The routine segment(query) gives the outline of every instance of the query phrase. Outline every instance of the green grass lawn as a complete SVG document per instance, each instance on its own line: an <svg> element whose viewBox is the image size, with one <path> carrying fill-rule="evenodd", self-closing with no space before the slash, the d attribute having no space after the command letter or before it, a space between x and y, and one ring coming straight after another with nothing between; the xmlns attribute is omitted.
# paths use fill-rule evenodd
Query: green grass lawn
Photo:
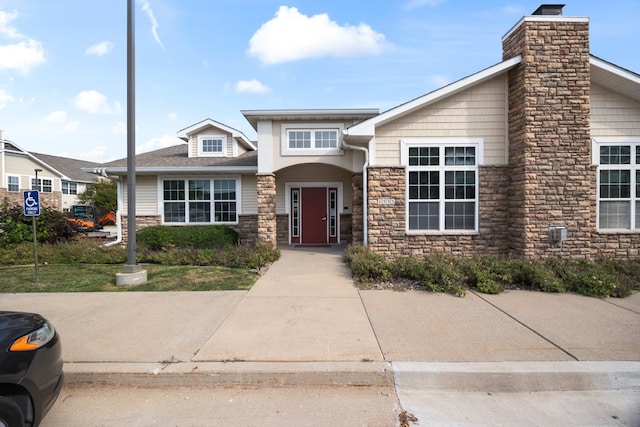
<svg viewBox="0 0 640 427"><path fill-rule="evenodd" d="M143 284L131 286L115 286L115 275L122 271L122 265L94 264L50 264L39 266L39 282L35 282L35 266L0 267L0 293L53 292L106 292L129 291L206 291L229 290L249 290L258 278L258 274L246 270L209 266L167 266L151 264L145 264L141 267L147 271L148 281Z"/></svg>

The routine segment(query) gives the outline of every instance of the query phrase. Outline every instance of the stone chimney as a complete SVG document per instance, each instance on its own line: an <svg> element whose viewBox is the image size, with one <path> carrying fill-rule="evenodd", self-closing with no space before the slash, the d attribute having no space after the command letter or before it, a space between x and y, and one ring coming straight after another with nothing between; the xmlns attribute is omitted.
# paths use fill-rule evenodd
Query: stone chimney
<svg viewBox="0 0 640 427"><path fill-rule="evenodd" d="M521 55L522 62L509 73L509 164L511 171L510 227L511 247L515 254L524 258L571 257L590 257L591 234L595 229L596 186L595 173L591 166L590 107L589 21L587 17L568 17L562 15L562 5L543 5L530 16L524 16L503 38L503 60ZM550 238L550 226L566 227L566 240Z"/></svg>

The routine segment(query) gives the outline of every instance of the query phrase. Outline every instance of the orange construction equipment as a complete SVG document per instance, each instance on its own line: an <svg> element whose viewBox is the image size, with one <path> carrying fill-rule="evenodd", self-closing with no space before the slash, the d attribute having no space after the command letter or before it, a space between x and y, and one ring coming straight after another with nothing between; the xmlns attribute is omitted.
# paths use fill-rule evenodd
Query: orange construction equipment
<svg viewBox="0 0 640 427"><path fill-rule="evenodd" d="M104 225L115 224L116 220L116 216L114 212L110 211L97 218L98 209L92 206L84 205L73 205L67 219L78 232L85 232L96 231L102 229Z"/></svg>

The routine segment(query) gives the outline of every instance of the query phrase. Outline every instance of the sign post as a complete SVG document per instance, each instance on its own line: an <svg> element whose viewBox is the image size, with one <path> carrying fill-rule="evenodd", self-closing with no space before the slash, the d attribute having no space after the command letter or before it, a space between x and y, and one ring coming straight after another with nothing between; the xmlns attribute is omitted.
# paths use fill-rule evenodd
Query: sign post
<svg viewBox="0 0 640 427"><path fill-rule="evenodd" d="M32 216L33 236L34 247L35 267L35 282L39 283L38 260L37 244L36 223L36 216L40 216L39 192L36 190L32 190L30 191L24 191L23 195L24 201L24 216ZM36 177L36 186L38 182ZM36 174L37 177L37 171Z"/></svg>

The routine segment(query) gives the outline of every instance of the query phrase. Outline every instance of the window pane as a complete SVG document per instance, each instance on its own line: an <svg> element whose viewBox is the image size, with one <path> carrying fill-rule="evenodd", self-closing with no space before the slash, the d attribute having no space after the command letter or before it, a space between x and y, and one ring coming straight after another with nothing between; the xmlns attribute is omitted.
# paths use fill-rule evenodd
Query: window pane
<svg viewBox="0 0 640 427"><path fill-rule="evenodd" d="M599 227L604 229L608 228L619 229L626 229L630 228L630 206L629 202L620 201L608 202L600 202L600 208Z"/></svg>
<svg viewBox="0 0 640 427"><path fill-rule="evenodd" d="M635 204L636 209L635 218L635 229L640 229L640 201L636 201L636 206Z"/></svg>
<svg viewBox="0 0 640 427"><path fill-rule="evenodd" d="M288 131L289 139L289 148L311 148L311 131Z"/></svg>
<svg viewBox="0 0 640 427"><path fill-rule="evenodd" d="M439 230L439 202L409 202L409 230Z"/></svg>
<svg viewBox="0 0 640 427"><path fill-rule="evenodd" d="M631 189L630 182L630 170L602 170L600 173L600 198L629 198Z"/></svg>
<svg viewBox="0 0 640 427"><path fill-rule="evenodd" d="M210 193L210 180L189 180L189 200L211 200Z"/></svg>
<svg viewBox="0 0 640 427"><path fill-rule="evenodd" d="M445 147L445 165L452 166L475 165L475 147Z"/></svg>
<svg viewBox="0 0 640 427"><path fill-rule="evenodd" d="M69 194L69 183L67 182L62 182L62 193L65 194Z"/></svg>
<svg viewBox="0 0 640 427"><path fill-rule="evenodd" d="M165 201L172 200L185 200L185 182L182 180L165 180L163 183L163 198Z"/></svg>
<svg viewBox="0 0 640 427"><path fill-rule="evenodd" d="M636 164L639 165L640 165L640 145L636 146Z"/></svg>
<svg viewBox="0 0 640 427"><path fill-rule="evenodd" d="M439 163L439 147L409 147L409 166L437 166Z"/></svg>
<svg viewBox="0 0 640 427"><path fill-rule="evenodd" d="M447 202L445 205L445 229L450 230L475 230L475 202Z"/></svg>
<svg viewBox="0 0 640 427"><path fill-rule="evenodd" d="M445 199L469 199L475 198L475 171L447 171L445 174Z"/></svg>
<svg viewBox="0 0 640 427"><path fill-rule="evenodd" d="M164 222L185 222L185 204L181 202L164 202Z"/></svg>
<svg viewBox="0 0 640 427"><path fill-rule="evenodd" d="M223 140L221 139L203 139L202 142L202 151L205 153L220 153L222 152L223 144Z"/></svg>
<svg viewBox="0 0 640 427"><path fill-rule="evenodd" d="M434 199L439 197L439 173L436 171L422 171L418 172L409 172L409 199Z"/></svg>
<svg viewBox="0 0 640 427"><path fill-rule="evenodd" d="M322 131L315 131L315 148L337 148L337 131L333 130L324 130Z"/></svg>
<svg viewBox="0 0 640 427"><path fill-rule="evenodd" d="M214 180L214 200L236 200L236 191L235 187L236 181L232 179L228 180Z"/></svg>
<svg viewBox="0 0 640 427"><path fill-rule="evenodd" d="M210 202L189 202L189 223L207 223L211 222L211 206Z"/></svg>
<svg viewBox="0 0 640 427"><path fill-rule="evenodd" d="M48 179L44 179L40 182L42 182L42 191L46 193L51 193L52 191L52 180Z"/></svg>
<svg viewBox="0 0 640 427"><path fill-rule="evenodd" d="M12 192L16 192L19 191L19 177L15 176L9 176L8 179L8 191Z"/></svg>
<svg viewBox="0 0 640 427"><path fill-rule="evenodd" d="M600 164L630 164L630 158L631 147L626 145L624 146L600 146Z"/></svg>

